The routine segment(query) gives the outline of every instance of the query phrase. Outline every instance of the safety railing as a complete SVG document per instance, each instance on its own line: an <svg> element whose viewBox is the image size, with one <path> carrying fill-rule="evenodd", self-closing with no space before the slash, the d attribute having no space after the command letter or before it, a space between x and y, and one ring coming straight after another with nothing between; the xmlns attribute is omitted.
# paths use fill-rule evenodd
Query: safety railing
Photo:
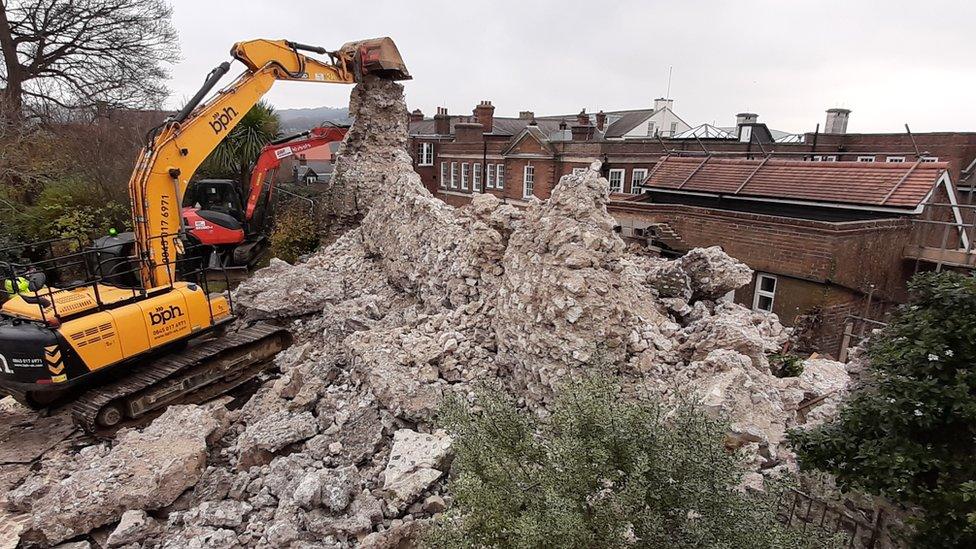
<svg viewBox="0 0 976 549"><path fill-rule="evenodd" d="M844 534L847 539L847 547L871 549L877 546L886 533L885 514L881 509L874 511L872 518L860 518L845 509L795 489L789 489L780 495L775 516L783 524L799 529L803 532L816 529L819 533L834 534Z"/></svg>
<svg viewBox="0 0 976 549"><path fill-rule="evenodd" d="M926 203L924 212L913 220L912 234L905 249L905 257L915 260L916 271L932 268L939 271L946 267L976 268L976 204L964 202L960 204L937 202ZM964 194L963 199L970 195Z"/></svg>
<svg viewBox="0 0 976 549"><path fill-rule="evenodd" d="M172 288L175 280L191 282L201 287L208 296L212 294L210 273L217 273L224 284L220 293L224 293L232 312L234 308L230 280L226 270L218 261L214 267L208 259L217 252L215 247L202 244L183 245L174 250L174 234L153 237L161 241L161 261L150 262L134 253L127 255L119 254L120 248L133 243L118 242L81 249L80 239L56 239L19 245L1 249L0 276L11 293L18 294L28 303L37 306L41 321L49 324L55 320L59 322L76 314L59 308L58 298L87 288L95 306L76 313L99 311L124 305ZM169 275L170 284L150 288L142 281L143 266L164 267ZM23 292L19 280L36 280L38 274L43 275L43 285ZM110 287L114 298L108 301L103 294ZM120 292L129 292L128 296L119 297ZM38 250L47 252L45 258ZM213 312L211 308L210 315L213 323ZM71 277L77 278L65 283Z"/></svg>

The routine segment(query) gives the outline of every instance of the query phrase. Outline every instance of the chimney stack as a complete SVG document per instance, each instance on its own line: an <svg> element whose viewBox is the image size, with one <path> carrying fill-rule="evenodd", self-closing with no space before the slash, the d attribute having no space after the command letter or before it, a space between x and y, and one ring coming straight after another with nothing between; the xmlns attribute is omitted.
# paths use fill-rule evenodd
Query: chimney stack
<svg viewBox="0 0 976 549"><path fill-rule="evenodd" d="M443 107L438 107L434 119L434 125L435 133L439 135L449 135L451 132L450 121L450 117L448 114L447 108Z"/></svg>
<svg viewBox="0 0 976 549"><path fill-rule="evenodd" d="M832 108L827 110L826 122L824 130L824 133L829 134L846 134L849 117L851 110L842 108Z"/></svg>
<svg viewBox="0 0 976 549"><path fill-rule="evenodd" d="M520 111L519 115L519 119L522 120L529 120L534 119L534 112L532 111Z"/></svg>
<svg viewBox="0 0 976 549"><path fill-rule="evenodd" d="M658 111L667 108L673 110L673 99L665 98L658 98L654 100L653 111Z"/></svg>
<svg viewBox="0 0 976 549"><path fill-rule="evenodd" d="M577 116L577 124L580 126L586 126L590 125L589 115L586 114L585 109L583 109Z"/></svg>
<svg viewBox="0 0 976 549"><path fill-rule="evenodd" d="M424 115L419 108L412 111L409 116L409 122L419 122L424 120Z"/></svg>
<svg viewBox="0 0 976 549"><path fill-rule="evenodd" d="M599 131L604 131L606 124L606 115L601 109L596 115L596 126Z"/></svg>
<svg viewBox="0 0 976 549"><path fill-rule="evenodd" d="M738 113L736 116L736 125L740 126L744 124L752 124L757 123L758 119L758 114L752 113L747 113Z"/></svg>
<svg viewBox="0 0 976 549"><path fill-rule="evenodd" d="M485 133L492 133L493 129L493 114L495 109L490 101L485 100L482 101L474 108L473 113L477 121L482 124Z"/></svg>

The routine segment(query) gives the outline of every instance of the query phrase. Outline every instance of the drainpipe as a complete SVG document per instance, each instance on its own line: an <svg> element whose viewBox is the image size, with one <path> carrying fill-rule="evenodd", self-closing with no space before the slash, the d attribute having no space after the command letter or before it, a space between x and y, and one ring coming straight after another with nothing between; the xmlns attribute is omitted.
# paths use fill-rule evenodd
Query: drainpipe
<svg viewBox="0 0 976 549"><path fill-rule="evenodd" d="M481 170L481 193L483 194L488 192L487 189L487 141L483 133L483 156Z"/></svg>

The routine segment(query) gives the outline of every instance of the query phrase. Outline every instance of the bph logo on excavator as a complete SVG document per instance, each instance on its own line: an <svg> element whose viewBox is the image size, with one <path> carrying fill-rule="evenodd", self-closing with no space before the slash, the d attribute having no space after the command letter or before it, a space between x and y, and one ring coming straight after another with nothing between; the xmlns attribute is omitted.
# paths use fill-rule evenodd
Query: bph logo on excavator
<svg viewBox="0 0 976 549"><path fill-rule="evenodd" d="M225 107L222 112L213 114L213 120L209 122L210 127L214 130L215 135L227 129L230 123L238 114L236 110L232 107Z"/></svg>
<svg viewBox="0 0 976 549"><path fill-rule="evenodd" d="M152 326L161 325L159 324L165 325L172 320L184 316L181 308L175 305L171 305L168 309L162 309L155 312L150 312L150 318Z"/></svg>

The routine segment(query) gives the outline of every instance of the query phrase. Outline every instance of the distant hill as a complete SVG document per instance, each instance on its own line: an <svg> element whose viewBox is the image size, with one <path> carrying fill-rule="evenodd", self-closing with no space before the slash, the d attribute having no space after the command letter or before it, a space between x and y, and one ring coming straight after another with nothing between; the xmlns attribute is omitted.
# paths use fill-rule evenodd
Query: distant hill
<svg viewBox="0 0 976 549"><path fill-rule="evenodd" d="M325 123L342 124L349 124L348 108L317 107L313 108L287 109L275 109L281 121L281 130L283 134L287 134L301 132Z"/></svg>

